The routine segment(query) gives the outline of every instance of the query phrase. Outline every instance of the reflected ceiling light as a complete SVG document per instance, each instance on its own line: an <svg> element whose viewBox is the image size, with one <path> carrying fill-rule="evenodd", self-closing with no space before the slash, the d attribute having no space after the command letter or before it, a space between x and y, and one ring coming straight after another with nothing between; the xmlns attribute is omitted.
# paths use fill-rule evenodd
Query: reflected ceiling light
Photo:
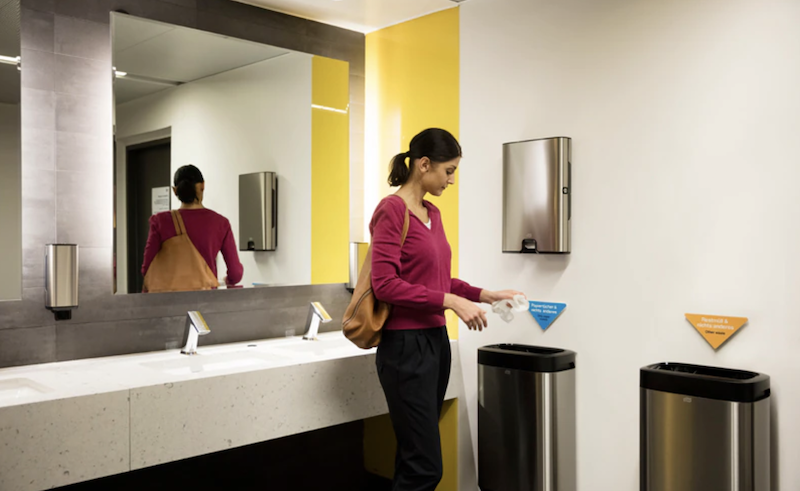
<svg viewBox="0 0 800 491"><path fill-rule="evenodd" d="M343 114L347 114L349 110L345 109L341 109L325 106L314 104L312 104L312 108L335 112ZM349 109L349 104L348 107Z"/></svg>
<svg viewBox="0 0 800 491"><path fill-rule="evenodd" d="M114 67L112 67L115 78L124 78L130 80L160 85L171 86L178 86L183 84L183 82L169 80L137 75L128 73L124 71L118 70Z"/></svg>
<svg viewBox="0 0 800 491"><path fill-rule="evenodd" d="M13 57L0 55L0 64L5 64L14 65L18 67L20 66L21 62L21 57L19 56Z"/></svg>

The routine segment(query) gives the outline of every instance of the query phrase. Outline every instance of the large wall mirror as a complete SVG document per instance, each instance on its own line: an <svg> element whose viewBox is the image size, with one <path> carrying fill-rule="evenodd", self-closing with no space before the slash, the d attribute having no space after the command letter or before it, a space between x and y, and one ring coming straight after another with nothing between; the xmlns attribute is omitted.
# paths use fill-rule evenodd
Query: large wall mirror
<svg viewBox="0 0 800 491"><path fill-rule="evenodd" d="M0 301L21 299L22 252L21 213L21 134L20 101L21 90L20 75L20 0L0 0L0 253Z"/></svg>
<svg viewBox="0 0 800 491"><path fill-rule="evenodd" d="M112 15L114 81L115 207L115 292L138 293L144 288L142 270L152 215L181 208L181 202L172 191L176 171L184 165L194 165L204 176L203 205L229 220L235 248L244 271L235 288L338 283L348 281L349 201L349 114L348 63L336 60L116 13ZM207 225L189 217L191 210L181 212L189 236L200 233L225 235L217 230L198 230ZM224 289L228 268L222 253L215 258L219 287ZM166 227L174 233L174 224L167 222Z"/></svg>

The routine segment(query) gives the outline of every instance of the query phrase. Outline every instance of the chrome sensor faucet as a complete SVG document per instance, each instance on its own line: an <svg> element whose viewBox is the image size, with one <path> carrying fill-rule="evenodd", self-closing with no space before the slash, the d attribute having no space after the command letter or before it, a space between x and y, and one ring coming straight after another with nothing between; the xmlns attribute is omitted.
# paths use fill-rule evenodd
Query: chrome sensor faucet
<svg viewBox="0 0 800 491"><path fill-rule="evenodd" d="M309 306L309 310L305 328L305 333L302 338L305 340L317 340L317 336L320 324L329 322L332 320L330 316L321 304L320 302L311 302Z"/></svg>
<svg viewBox="0 0 800 491"><path fill-rule="evenodd" d="M185 325L184 340L185 344L181 351L182 354L191 355L197 355L198 336L209 334L211 331L203 317L199 311L188 311Z"/></svg>

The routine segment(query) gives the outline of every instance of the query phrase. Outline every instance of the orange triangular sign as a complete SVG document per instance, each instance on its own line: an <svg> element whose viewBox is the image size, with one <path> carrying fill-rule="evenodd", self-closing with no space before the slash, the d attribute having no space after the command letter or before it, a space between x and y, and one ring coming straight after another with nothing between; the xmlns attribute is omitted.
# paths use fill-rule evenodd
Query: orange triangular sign
<svg viewBox="0 0 800 491"><path fill-rule="evenodd" d="M749 319L742 317L735 317L719 316L696 314L685 314L686 318L704 338L715 350L726 341L746 323Z"/></svg>

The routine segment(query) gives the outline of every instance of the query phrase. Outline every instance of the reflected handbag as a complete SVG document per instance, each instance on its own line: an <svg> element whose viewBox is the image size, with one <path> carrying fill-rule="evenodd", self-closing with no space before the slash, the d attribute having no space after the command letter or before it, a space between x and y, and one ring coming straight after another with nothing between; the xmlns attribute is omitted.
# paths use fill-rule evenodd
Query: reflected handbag
<svg viewBox="0 0 800 491"><path fill-rule="evenodd" d="M159 251L148 268L144 278L144 286L143 291L152 293L159 292L182 291L209 290L219 286L219 281L192 242L188 235L179 210L171 210L176 235L163 242Z"/></svg>
<svg viewBox="0 0 800 491"><path fill-rule="evenodd" d="M343 319L343 331L345 336L359 348L368 349L375 347L380 343L382 329L391 311L391 305L375 298L371 281L372 251L372 245L370 245L355 287L351 301L346 310ZM403 229L400 243L401 249L405 241L409 226L409 211L407 207L405 209Z"/></svg>

